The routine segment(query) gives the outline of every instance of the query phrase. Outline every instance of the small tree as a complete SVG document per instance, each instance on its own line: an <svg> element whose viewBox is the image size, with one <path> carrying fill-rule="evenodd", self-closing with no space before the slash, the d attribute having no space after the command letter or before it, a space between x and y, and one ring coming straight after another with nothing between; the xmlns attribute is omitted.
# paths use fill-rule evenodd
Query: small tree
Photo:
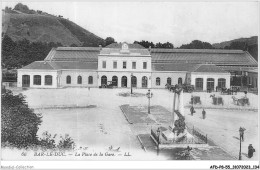
<svg viewBox="0 0 260 170"><path fill-rule="evenodd" d="M37 134L38 128L42 121L41 119L41 115L35 114L33 110L29 108L25 100L25 96L21 94L17 95L13 95L11 91L9 90L3 90L2 93L2 100L1 98L2 103L1 112L2 112L1 117L1 142L8 142L13 145L19 148L24 147L38 143Z"/></svg>

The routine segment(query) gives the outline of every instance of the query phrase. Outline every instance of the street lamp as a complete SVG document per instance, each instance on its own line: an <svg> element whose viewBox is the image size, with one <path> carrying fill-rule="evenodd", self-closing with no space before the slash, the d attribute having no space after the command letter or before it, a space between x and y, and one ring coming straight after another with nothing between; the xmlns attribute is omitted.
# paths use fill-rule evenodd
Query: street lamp
<svg viewBox="0 0 260 170"><path fill-rule="evenodd" d="M148 93L146 93L146 95L148 99L148 114L150 114L150 98L152 98L153 94L154 93L151 93L150 89L148 89Z"/></svg>
<svg viewBox="0 0 260 170"><path fill-rule="evenodd" d="M133 73L131 73L131 94L133 94L132 85L133 87Z"/></svg>
<svg viewBox="0 0 260 170"><path fill-rule="evenodd" d="M239 131L240 137L240 145L239 156L239 160L242 160L241 151L241 140L243 131L240 127Z"/></svg>
<svg viewBox="0 0 260 170"><path fill-rule="evenodd" d="M159 151L160 137L160 130L158 126L157 133L158 138L157 151L157 155L159 155Z"/></svg>

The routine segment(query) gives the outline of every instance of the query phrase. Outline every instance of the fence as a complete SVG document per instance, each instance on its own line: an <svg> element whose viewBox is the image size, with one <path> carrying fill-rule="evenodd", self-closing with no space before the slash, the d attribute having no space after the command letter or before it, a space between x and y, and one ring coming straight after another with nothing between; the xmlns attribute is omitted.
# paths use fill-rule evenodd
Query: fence
<svg viewBox="0 0 260 170"><path fill-rule="evenodd" d="M191 126L191 125L186 123L186 127L187 131L193 135L194 136L195 136L201 140L200 143L202 140L202 143L206 143L207 145L208 141L208 138L206 133L204 136L203 132L202 132L198 129L193 126Z"/></svg>

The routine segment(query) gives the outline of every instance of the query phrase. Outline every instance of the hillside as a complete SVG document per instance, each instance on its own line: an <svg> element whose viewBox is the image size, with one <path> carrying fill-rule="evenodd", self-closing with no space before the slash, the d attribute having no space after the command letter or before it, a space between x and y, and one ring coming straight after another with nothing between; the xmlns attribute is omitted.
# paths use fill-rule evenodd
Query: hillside
<svg viewBox="0 0 260 170"><path fill-rule="evenodd" d="M229 45L233 42L244 42L248 44L249 46L253 45L258 44L258 38L257 36L253 36L249 38L241 38L228 41L226 41L219 43L212 44L213 47L216 48L225 48L227 46L231 46Z"/></svg>
<svg viewBox="0 0 260 170"><path fill-rule="evenodd" d="M7 12L3 11L2 19L3 23L2 26L3 34L7 35L12 38L13 41L18 41L23 39L27 39L31 42L52 42L56 43L59 42L65 46L69 46L73 44L80 46L82 45L97 46L103 42L103 39L88 31L74 23L66 19L47 14L38 14L40 13L29 14L18 12L13 10L12 12L8 11Z"/></svg>
<svg viewBox="0 0 260 170"><path fill-rule="evenodd" d="M253 36L249 38L241 38L232 40L219 43L213 44L211 45L215 48L225 49L224 48L230 49L234 49L229 47L231 46L231 45L235 43L238 44L238 43L243 44L243 43L245 44L241 46L243 47L238 48L234 48L236 49L246 50L253 56L256 61L258 61L258 36Z"/></svg>

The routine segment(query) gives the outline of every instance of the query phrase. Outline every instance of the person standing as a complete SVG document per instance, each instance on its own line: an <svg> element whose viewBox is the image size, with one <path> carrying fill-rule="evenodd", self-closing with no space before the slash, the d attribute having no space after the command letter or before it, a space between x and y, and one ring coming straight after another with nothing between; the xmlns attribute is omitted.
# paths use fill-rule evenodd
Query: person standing
<svg viewBox="0 0 260 170"><path fill-rule="evenodd" d="M193 106L190 108L191 115L192 117L194 112L195 114L195 110Z"/></svg>
<svg viewBox="0 0 260 170"><path fill-rule="evenodd" d="M240 126L239 131L241 135L241 140L244 141L244 132L246 129L242 127L241 128Z"/></svg>
<svg viewBox="0 0 260 170"><path fill-rule="evenodd" d="M203 108L202 115L203 119L205 119L206 115L206 113L204 109Z"/></svg>
<svg viewBox="0 0 260 170"><path fill-rule="evenodd" d="M253 144L249 144L248 149L248 158L252 158L253 156L253 152L254 154L255 150L252 145Z"/></svg>

